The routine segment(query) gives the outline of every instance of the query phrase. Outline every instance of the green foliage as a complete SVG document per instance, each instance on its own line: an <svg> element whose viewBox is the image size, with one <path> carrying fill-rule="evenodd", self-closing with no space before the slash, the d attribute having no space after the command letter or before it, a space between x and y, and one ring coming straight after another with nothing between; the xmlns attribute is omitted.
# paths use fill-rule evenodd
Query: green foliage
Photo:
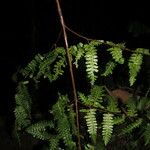
<svg viewBox="0 0 150 150"><path fill-rule="evenodd" d="M85 52L86 66L87 77L89 78L91 85L94 85L94 81L95 82L97 78L98 77L94 74L98 72L98 61L97 50L93 44L87 44L83 47L85 48Z"/></svg>
<svg viewBox="0 0 150 150"><path fill-rule="evenodd" d="M114 125L118 125L124 123L125 121L125 115L124 114L121 116L117 116L113 118L113 123Z"/></svg>
<svg viewBox="0 0 150 150"><path fill-rule="evenodd" d="M127 105L126 103L127 111L127 115L131 117L133 117L137 116L137 109L136 102L133 100L128 100Z"/></svg>
<svg viewBox="0 0 150 150"><path fill-rule="evenodd" d="M50 150L55 150L59 148L59 142L60 138L56 135L51 135L51 137L49 141L49 146Z"/></svg>
<svg viewBox="0 0 150 150"><path fill-rule="evenodd" d="M25 68L26 69L22 69L21 72L22 72L23 76L27 77L28 76L31 78L34 76L37 71L38 67L43 60L44 59L42 55L41 54L37 54L33 60L29 63L28 64Z"/></svg>
<svg viewBox="0 0 150 150"><path fill-rule="evenodd" d="M79 121L81 142L81 146L86 150L90 150L99 149L105 145L106 148L113 144L114 144L114 148L123 138L123 143L129 142L125 147L127 149L136 148L140 142L139 135L143 135L145 146L150 146L150 137L149 133L150 127L149 123L150 117L150 104L148 96L143 97L139 94L138 98L130 99L125 103L121 103L116 97L112 97L111 90L108 92L103 84L102 78L112 74L115 72L115 68L118 64L123 66L128 62L129 72L129 82L131 87L134 84L143 62L143 55L149 55L149 50L141 48L137 48L128 58L123 58L123 50L126 49L124 44L116 44L112 42L92 41L87 44L80 43L76 45L69 47L69 49L71 60L76 69L80 68L87 73L88 82L90 86L84 89L87 91L78 92L78 98L79 108L77 108L79 113ZM64 71L68 69L66 58L66 53L64 47L59 47L54 50L44 55L38 54L35 57L25 68L20 71L23 76L23 81L19 82L16 95L15 96L16 107L14 111L16 119L16 127L18 131L24 131L32 135L36 138L46 141L49 146L49 149L54 150L62 148L62 149L73 150L77 149L77 141L76 139L78 135L77 118L77 110L75 113L75 104L72 100L71 94L69 93L65 95L58 94L58 99L54 100L54 104L50 106L49 114L45 114L50 117L46 120L42 120L35 121L31 111L35 110L35 106L32 101L32 92L30 89L30 84L35 84L43 78L50 79L47 81L53 82L57 80L60 76L64 75ZM105 44L110 48L106 49L107 53L111 54L113 60L109 60L105 67L105 71L101 74L101 61L99 58L99 53L100 51ZM140 130L135 133L135 129ZM129 139L125 140L126 135ZM65 84L61 86L66 86Z"/></svg>
<svg viewBox="0 0 150 150"><path fill-rule="evenodd" d="M19 130L20 130L28 126L29 124L30 126L31 120L31 98L26 85L22 82L20 82L18 86L16 96L15 94L16 107L14 111L16 119L16 125L18 129Z"/></svg>
<svg viewBox="0 0 150 150"><path fill-rule="evenodd" d="M85 52L84 45L81 43L79 43L76 47L75 45L70 47L71 54L75 57L75 62L74 63L77 69L78 67L78 61L83 57L84 57Z"/></svg>
<svg viewBox="0 0 150 150"><path fill-rule="evenodd" d="M52 108L52 112L54 116L55 120L57 124L57 131L60 138L62 138L65 144L69 149L73 149L75 145L75 144L72 139L71 129L71 125L69 121L68 117L65 112L65 108L67 105L68 100L67 96L59 95L59 98L57 102Z"/></svg>
<svg viewBox="0 0 150 150"><path fill-rule="evenodd" d="M94 143L96 143L97 132L97 128L96 113L96 109L90 109L85 111L87 111L87 112L85 116L86 122L88 129L88 133L89 133L91 138Z"/></svg>
<svg viewBox="0 0 150 150"><path fill-rule="evenodd" d="M126 134L127 132L127 134L131 133L134 129L138 128L142 123L143 119L142 121L142 118L139 118L132 123L128 125L127 126L124 130L123 128L123 132L120 134Z"/></svg>
<svg viewBox="0 0 150 150"><path fill-rule="evenodd" d="M103 76L107 76L112 74L115 67L116 67L116 63L112 61L109 61L106 65L106 67L105 72L101 75Z"/></svg>
<svg viewBox="0 0 150 150"><path fill-rule="evenodd" d="M119 44L115 45L112 45L114 46L106 50L109 51L112 56L112 57L115 61L116 62L120 64L123 64L124 63L124 59L122 55L122 49L126 48L125 47L124 44Z"/></svg>
<svg viewBox="0 0 150 150"><path fill-rule="evenodd" d="M102 132L104 143L106 146L110 140L111 136L112 136L113 128L113 114L108 114L110 113L106 114L103 114L103 119L102 126L103 124L102 128Z"/></svg>
<svg viewBox="0 0 150 150"><path fill-rule="evenodd" d="M145 142L145 146L146 145L150 144L150 123L147 123L146 128L143 134Z"/></svg>
<svg viewBox="0 0 150 150"><path fill-rule="evenodd" d="M48 53L48 54L41 56L43 55L37 54L35 57L25 68L26 69L22 69L21 72L23 76L33 78L33 76L35 80L39 79L42 76L44 76L44 78L48 78L51 82L55 80L61 75L63 75L64 72L63 69L66 65L66 60L65 55L66 53L64 48L60 47L58 48L57 48L53 51Z"/></svg>
<svg viewBox="0 0 150 150"><path fill-rule="evenodd" d="M130 75L129 80L131 86L132 86L136 80L137 75L141 68L143 57L143 55L139 53L139 49L136 49L135 53L133 53L130 57L128 64L129 68L129 77Z"/></svg>
<svg viewBox="0 0 150 150"><path fill-rule="evenodd" d="M95 87L94 85L92 89L91 87L90 94L86 96L82 93L79 92L79 94L78 92L79 98L84 105L89 106L102 108L104 107L100 104L103 102L104 90L102 86L99 86L95 85Z"/></svg>
<svg viewBox="0 0 150 150"><path fill-rule="evenodd" d="M107 96L108 101L107 110L114 113L115 112L119 112L118 105L118 104L117 100L113 97L111 96Z"/></svg>
<svg viewBox="0 0 150 150"><path fill-rule="evenodd" d="M50 121L40 121L40 122L33 124L26 129L26 130L28 133L33 135L33 137L43 140L49 140L51 138L49 134L48 134L46 130L49 129L54 128L54 124Z"/></svg>

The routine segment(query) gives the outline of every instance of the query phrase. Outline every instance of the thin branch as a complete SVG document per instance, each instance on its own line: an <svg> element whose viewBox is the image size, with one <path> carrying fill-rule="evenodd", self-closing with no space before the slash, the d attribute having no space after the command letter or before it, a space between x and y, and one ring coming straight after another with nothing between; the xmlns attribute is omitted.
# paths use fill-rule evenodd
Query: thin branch
<svg viewBox="0 0 150 150"><path fill-rule="evenodd" d="M80 128L79 121L79 117L78 102L77 93L76 88L74 76L72 65L71 58L70 52L69 54L68 40L65 28L65 24L64 21L63 16L60 5L59 0L56 0L57 8L60 19L61 25L62 25L64 40L67 53L67 55L69 66L70 73L71 77L73 92L75 104L76 114L77 131L78 146L78 150L81 150L80 134L80 131L79 126Z"/></svg>
<svg viewBox="0 0 150 150"><path fill-rule="evenodd" d="M72 33L77 36L88 41L91 41L96 39L88 38L74 31L67 26L65 24L65 28Z"/></svg>

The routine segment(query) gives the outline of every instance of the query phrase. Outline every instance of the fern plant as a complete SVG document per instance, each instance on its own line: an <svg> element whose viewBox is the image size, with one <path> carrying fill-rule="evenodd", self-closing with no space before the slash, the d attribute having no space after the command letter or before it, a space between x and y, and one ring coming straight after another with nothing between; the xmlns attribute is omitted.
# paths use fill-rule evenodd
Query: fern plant
<svg viewBox="0 0 150 150"><path fill-rule="evenodd" d="M85 69L87 81L89 85L84 93L82 89L78 89L77 95L79 107L77 108L71 95L69 92L64 95L64 91L58 90L58 99L55 99L46 112L46 118L35 119L33 111L37 109L34 104L36 97L32 96L32 91L30 85L35 84L39 86L43 79L50 82L50 85L60 78L60 76L64 76L65 71L68 69L68 64L66 58L66 52L64 47L58 47L52 51L46 54L37 54L33 60L23 69L21 69L22 80L18 84L16 95L15 94L16 107L14 111L16 119L16 128L18 132L22 131L26 132L34 137L47 142L49 149L54 150L61 148L71 150L79 149L80 144L82 149L89 150L100 149L101 146L107 149L112 143L115 147L118 140L116 139L120 139L134 133L135 136L131 137L131 141L136 140L133 138L143 137L144 140L136 139L137 146L139 141L144 143L145 147L150 146L149 126L150 114L150 107L149 98L140 96L140 98L134 97L133 92L131 99L125 102L117 99L118 97L113 96L111 90L108 90L101 80L106 77L114 73L114 69L118 64L124 66L128 62L129 72L129 82L131 87L135 83L142 64L144 55L149 55L148 50L137 48L128 58L124 58L123 51L126 49L124 44L116 44L112 42L106 42L95 40L88 43L81 43L69 47L69 50L72 63L76 69L81 68ZM99 53L101 53L101 49L104 49L103 45L107 45L105 50L112 56L112 60L110 60L103 66L101 66L101 61L99 58ZM105 67L105 71L100 70ZM77 141L79 137L82 141ZM124 143L127 142L124 138ZM139 130L138 133L134 131ZM78 136L78 130L80 131Z"/></svg>

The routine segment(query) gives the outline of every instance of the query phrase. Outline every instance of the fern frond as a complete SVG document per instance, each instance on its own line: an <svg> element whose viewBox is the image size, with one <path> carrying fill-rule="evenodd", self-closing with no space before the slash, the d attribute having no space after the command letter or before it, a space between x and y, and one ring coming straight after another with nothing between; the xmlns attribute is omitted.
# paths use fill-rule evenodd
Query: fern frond
<svg viewBox="0 0 150 150"><path fill-rule="evenodd" d="M49 78L50 81L54 81L55 80L61 75L64 73L63 69L66 65L66 59L65 57L66 53L64 48L63 47L59 47L57 48L53 51L46 55L45 59L41 63L39 67L39 71L37 75L37 79L38 78L42 75L46 78L46 77Z"/></svg>
<svg viewBox="0 0 150 150"><path fill-rule="evenodd" d="M64 72L63 68L65 68L66 64L66 58L63 56L59 56L59 61L56 62L53 68L55 68L53 70L53 74L49 74L48 77L51 82L56 80L61 74L62 76Z"/></svg>
<svg viewBox="0 0 150 150"><path fill-rule="evenodd" d="M22 73L24 77L28 77L32 78L35 74L36 73L41 62L43 61L44 57L42 55L38 54L37 54L33 60L29 63L28 64L25 68L26 69L24 69L20 72Z"/></svg>
<svg viewBox="0 0 150 150"><path fill-rule="evenodd" d="M70 127L70 124L66 115L62 116L64 117L59 118L59 120L57 120L57 127L58 125L57 129L59 137L61 137L63 140L65 144L68 148L68 149L72 150L73 148L74 146L75 148L75 144L72 139L72 135Z"/></svg>
<svg viewBox="0 0 150 150"><path fill-rule="evenodd" d="M101 103L103 100L103 98L105 94L104 95L104 90L102 86L99 86L95 85L91 88L90 92L90 96L88 97L92 98L95 102Z"/></svg>
<svg viewBox="0 0 150 150"><path fill-rule="evenodd" d="M76 121L75 119L76 115L76 114L73 109L73 106L71 105L67 107L69 108L67 109L68 111L68 117L71 127L70 126L71 130L71 131L73 135L77 135Z"/></svg>
<svg viewBox="0 0 150 150"><path fill-rule="evenodd" d="M31 104L32 102L30 94L29 94L27 86L23 83L25 82L20 82L17 88L17 92L15 96L16 105L23 107L28 115L30 116L31 110Z"/></svg>
<svg viewBox="0 0 150 150"><path fill-rule="evenodd" d="M113 123L114 125L118 125L124 123L125 121L125 115L123 114L122 116L118 116L113 118Z"/></svg>
<svg viewBox="0 0 150 150"><path fill-rule="evenodd" d="M54 106L53 104L52 111L53 115L54 114L56 120L60 119L62 116L63 118L63 116L65 113L65 108L67 105L68 99L67 95L63 95L59 94L59 97L57 102Z"/></svg>
<svg viewBox="0 0 150 150"><path fill-rule="evenodd" d="M50 136L46 130L47 130L47 128L51 129L54 128L54 124L50 121L43 121L33 124L26 129L26 131L34 137L42 140L49 140L50 138Z"/></svg>
<svg viewBox="0 0 150 150"><path fill-rule="evenodd" d="M127 110L127 115L131 117L133 117L137 116L137 110L136 101L135 101L131 99L129 99L126 104Z"/></svg>
<svg viewBox="0 0 150 150"><path fill-rule="evenodd" d="M14 111L16 120L16 123L18 130L21 129L22 129L28 126L29 124L30 126L31 120L30 122L31 118L31 98L28 92L27 86L22 82L20 82L18 86L16 96L15 94L16 107Z"/></svg>
<svg viewBox="0 0 150 150"><path fill-rule="evenodd" d="M92 91L90 92L93 94L86 96L82 93L78 92L79 98L81 100L82 104L83 104L89 107L89 106L93 107L102 108L104 107L101 105L103 93L101 92L103 92L101 88L99 92L98 90L97 94L96 91ZM97 89L99 89L98 87ZM94 93L95 92L95 96Z"/></svg>
<svg viewBox="0 0 150 150"><path fill-rule="evenodd" d="M75 58L75 62L74 63L77 69L78 67L78 61L83 57L85 52L84 45L81 43L79 43L79 45L78 43L76 47L75 45L70 47L69 50L70 48L71 53Z"/></svg>
<svg viewBox="0 0 150 150"><path fill-rule="evenodd" d="M142 118L138 118L136 121L130 124L124 129L123 128L123 132L120 134L128 134L132 132L133 130L137 128L142 124L143 120Z"/></svg>
<svg viewBox="0 0 150 150"><path fill-rule="evenodd" d="M108 103L107 108L108 111L111 112L120 112L119 108L118 107L118 101L113 97L108 95L107 98Z"/></svg>
<svg viewBox="0 0 150 150"><path fill-rule="evenodd" d="M107 145L111 138L113 130L113 124L114 126L113 121L113 114L103 114L102 130L103 140L104 140L104 144Z"/></svg>
<svg viewBox="0 0 150 150"><path fill-rule="evenodd" d="M150 123L147 123L146 129L145 130L143 134L145 142L145 146L146 145L150 144Z"/></svg>
<svg viewBox="0 0 150 150"><path fill-rule="evenodd" d="M90 135L90 136L94 143L96 143L97 132L97 128L96 113L96 109L90 109L88 110L87 111L87 112L85 116L86 122L88 128L88 132Z"/></svg>
<svg viewBox="0 0 150 150"><path fill-rule="evenodd" d="M141 68L141 67L143 60L143 55L138 53L137 50L138 52L138 48L135 53L134 53L130 56L128 64L129 70L129 78L130 86L132 86L136 80L137 75Z"/></svg>
<svg viewBox="0 0 150 150"><path fill-rule="evenodd" d="M112 56L112 57L115 61L116 62L120 64L124 64L124 59L122 55L122 50L119 46L116 46L112 47L106 50L109 51Z"/></svg>
<svg viewBox="0 0 150 150"><path fill-rule="evenodd" d="M75 145L75 144L72 139L72 135L71 130L70 123L65 110L66 110L68 99L68 97L63 95L60 95L59 93L59 98L57 102L52 108L52 112L54 116L55 122L56 120L57 127L57 131L60 138L63 139L63 140L65 144L68 148L68 149L72 149Z"/></svg>
<svg viewBox="0 0 150 150"><path fill-rule="evenodd" d="M94 46L89 44L89 46L87 43L85 46L84 44L85 51L86 67L87 76L90 81L91 85L95 85L94 84L96 80L97 78L98 77L94 74L98 72L98 61L97 50Z"/></svg>
<svg viewBox="0 0 150 150"><path fill-rule="evenodd" d="M137 48L136 51L138 53L146 55L150 55L150 53L149 49L141 48Z"/></svg>
<svg viewBox="0 0 150 150"><path fill-rule="evenodd" d="M51 135L50 139L49 140L49 146L50 150L57 150L59 146L59 143L60 137L55 135Z"/></svg>
<svg viewBox="0 0 150 150"><path fill-rule="evenodd" d="M46 54L43 60L40 64L39 66L39 70L37 74L37 79L41 77L42 76L47 77L51 72L51 64L55 61L58 56L58 54L57 50L55 50Z"/></svg>
<svg viewBox="0 0 150 150"><path fill-rule="evenodd" d="M116 63L112 61L109 61L106 65L105 72L101 75L103 76L107 76L112 74L115 67L116 67Z"/></svg>
<svg viewBox="0 0 150 150"><path fill-rule="evenodd" d="M27 113L26 114L26 110L21 106L16 106L15 110L14 110L16 121L17 130L20 130L25 128L31 124L31 121Z"/></svg>

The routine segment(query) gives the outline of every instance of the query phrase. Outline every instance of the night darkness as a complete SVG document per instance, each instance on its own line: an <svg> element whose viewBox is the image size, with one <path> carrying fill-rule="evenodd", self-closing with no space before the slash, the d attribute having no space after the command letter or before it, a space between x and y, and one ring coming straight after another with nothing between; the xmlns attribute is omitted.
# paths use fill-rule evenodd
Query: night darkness
<svg viewBox="0 0 150 150"><path fill-rule="evenodd" d="M4 138L2 143L0 137L0 144L6 144L10 150L9 143L10 137L9 137L11 125L13 122L14 117L12 113L15 105L14 102L14 96L16 87L16 83L12 82L12 76L17 70L19 66L24 66L33 58L35 54L40 53L45 53L51 50L57 39L61 28L59 18L57 12L55 0L24 0L20 1L6 1L0 4L1 16L0 33L1 39L0 70L1 70L0 77L0 88L1 86L0 95L0 136L6 138L6 142ZM115 42L125 42L127 46L132 48L139 47L150 48L150 32L146 33L140 33L136 36L132 33L129 32L129 27L130 23L137 22L145 25L150 30L149 16L150 14L149 9L146 4L142 3L131 4L126 1L121 1L118 3L110 2L106 0L61 0L61 5L65 21L67 26L73 30L87 37L97 39L111 40ZM75 36L68 32L69 41L69 45L76 44L84 39ZM63 41L63 37L61 36L56 46L64 46ZM5 123L5 128L1 121L4 117ZM7 149L6 147L3 149Z"/></svg>

